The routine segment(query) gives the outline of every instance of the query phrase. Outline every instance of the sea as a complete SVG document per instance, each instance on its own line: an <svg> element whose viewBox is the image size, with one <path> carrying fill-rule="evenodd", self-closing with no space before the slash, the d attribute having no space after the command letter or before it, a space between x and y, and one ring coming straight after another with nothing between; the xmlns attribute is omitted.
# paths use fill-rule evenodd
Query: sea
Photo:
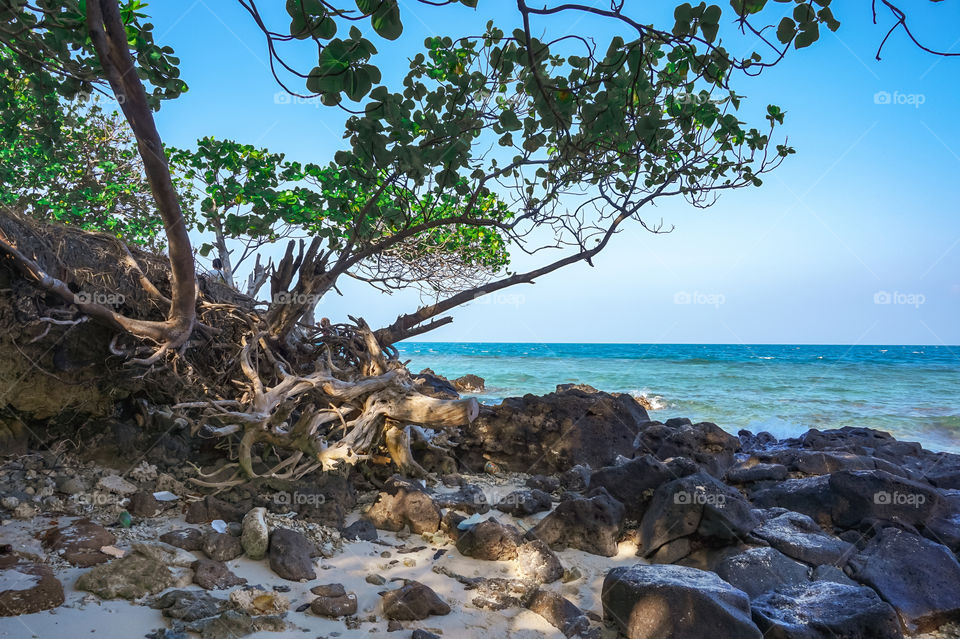
<svg viewBox="0 0 960 639"><path fill-rule="evenodd" d="M766 431L780 438L797 436L812 428L868 427L890 432L899 440L917 441L930 450L960 453L960 346L936 346L665 344L507 343L467 343L407 342L396 345L411 371L428 368L451 379L470 373L484 377L487 389L476 396L482 403L495 404L507 397L553 392L559 383L585 383L605 391L629 393L647 398L653 406L650 418L661 421L674 417L713 422L735 435L739 430Z"/></svg>

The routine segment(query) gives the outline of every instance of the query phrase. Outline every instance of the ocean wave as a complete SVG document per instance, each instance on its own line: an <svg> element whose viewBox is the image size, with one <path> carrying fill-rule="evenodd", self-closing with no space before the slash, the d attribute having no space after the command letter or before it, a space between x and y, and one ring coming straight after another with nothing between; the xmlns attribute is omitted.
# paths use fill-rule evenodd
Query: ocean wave
<svg viewBox="0 0 960 639"><path fill-rule="evenodd" d="M668 404L662 396L652 394L646 390L633 390L628 393L638 399L645 399L649 404L652 410L661 410L667 408Z"/></svg>

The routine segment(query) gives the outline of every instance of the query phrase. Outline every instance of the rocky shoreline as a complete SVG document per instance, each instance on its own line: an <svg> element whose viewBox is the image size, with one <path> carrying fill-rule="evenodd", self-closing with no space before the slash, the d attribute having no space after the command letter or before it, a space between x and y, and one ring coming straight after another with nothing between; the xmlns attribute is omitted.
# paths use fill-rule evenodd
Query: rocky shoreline
<svg viewBox="0 0 960 639"><path fill-rule="evenodd" d="M312 637L365 637L387 633L400 637L617 637L643 638L766 637L791 639L960 637L960 456L929 451L876 430L848 427L780 441L765 433L731 435L714 424L651 420L643 403L632 397L574 385L542 397L528 395L488 408L456 437L426 433L412 449L427 478L389 477L389 471L333 473L297 482L263 481L206 496L188 481L193 469L155 458L115 467L72 453L35 452L8 459L0 469L0 637L75 635L162 638L264 636L284 630ZM440 394L459 391L426 371L422 383ZM462 381L463 393L483 388L478 378Z"/></svg>

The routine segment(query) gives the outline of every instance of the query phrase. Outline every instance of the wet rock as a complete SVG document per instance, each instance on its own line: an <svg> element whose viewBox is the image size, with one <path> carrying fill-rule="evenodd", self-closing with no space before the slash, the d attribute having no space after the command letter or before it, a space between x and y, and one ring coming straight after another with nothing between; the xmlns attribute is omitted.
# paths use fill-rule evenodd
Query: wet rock
<svg viewBox="0 0 960 639"><path fill-rule="evenodd" d="M480 416L462 429L459 457L467 467L480 468L488 459L507 471L537 473L564 472L578 463L597 468L611 464L617 455L630 455L634 449L634 440L649 418L643 406L631 396L569 390L542 396L527 395L521 398L507 398L498 406L482 408Z"/></svg>
<svg viewBox="0 0 960 639"><path fill-rule="evenodd" d="M101 478L97 484L97 488L103 491L125 496L132 495L138 491L137 486L117 475L108 475Z"/></svg>
<svg viewBox="0 0 960 639"><path fill-rule="evenodd" d="M76 521L64 527L50 529L43 534L42 541L44 546L63 557L66 561L75 566L88 567L108 561L111 557L99 551L101 547L116 544L116 537L110 531L86 518Z"/></svg>
<svg viewBox="0 0 960 639"><path fill-rule="evenodd" d="M809 580L807 566L788 557L774 548L754 548L726 558L719 563L716 570L718 575L733 586L745 592L752 598L785 586L792 586L804 584Z"/></svg>
<svg viewBox="0 0 960 639"><path fill-rule="evenodd" d="M595 495L589 498L576 498L561 502L553 511L539 522L531 531L531 536L544 541L552 550L563 550L567 548L573 548L594 554L608 557L616 555L618 551L618 539L624 517L624 506L601 488Z"/></svg>
<svg viewBox="0 0 960 639"><path fill-rule="evenodd" d="M159 536L159 540L172 546L189 551L199 551L203 549L203 534L199 529L191 528L185 528L167 532Z"/></svg>
<svg viewBox="0 0 960 639"><path fill-rule="evenodd" d="M454 387L460 392L473 393L483 392L485 389L485 380L477 375L467 374L452 381Z"/></svg>
<svg viewBox="0 0 960 639"><path fill-rule="evenodd" d="M745 593L728 584L712 573L682 566L637 564L631 567L617 567L608 572L604 580L601 596L605 620L631 639L702 639L706 637L735 637L739 639L761 639L762 635L750 618L750 601Z"/></svg>
<svg viewBox="0 0 960 639"><path fill-rule="evenodd" d="M620 465L602 468L592 473L589 482L590 488L603 487L616 499L625 505L627 519L641 520L655 490L661 485L679 477L669 466L651 455L643 455Z"/></svg>
<svg viewBox="0 0 960 639"><path fill-rule="evenodd" d="M784 587L762 595L752 601L753 618L765 637L772 639L900 639L903 637L894 609L869 588L846 585L827 581L818 581L809 583Z"/></svg>
<svg viewBox="0 0 960 639"><path fill-rule="evenodd" d="M483 560L507 560L517 558L517 549L522 543L521 535L515 527L502 524L494 518L490 518L485 521L479 523L467 530L462 532L456 542L457 549L463 555Z"/></svg>
<svg viewBox="0 0 960 639"><path fill-rule="evenodd" d="M163 594L150 603L151 608L161 610L163 616L187 622L191 622L217 615L227 610L233 609L235 605L230 601L212 596L204 592L181 590L173 590Z"/></svg>
<svg viewBox="0 0 960 639"><path fill-rule="evenodd" d="M535 475L528 478L524 484L529 488L539 490L549 493L557 492L560 488L560 482L558 478L552 476L542 475Z"/></svg>
<svg viewBox="0 0 960 639"><path fill-rule="evenodd" d="M250 510L243 518L241 540L242 550L250 559L259 560L266 556L269 545L269 529L266 522L266 508L258 507Z"/></svg>
<svg viewBox="0 0 960 639"><path fill-rule="evenodd" d="M542 617L561 632L565 637L582 636L587 634L590 629L590 621L576 605L559 594L551 591L540 590L533 595L526 607Z"/></svg>
<svg viewBox="0 0 960 639"><path fill-rule="evenodd" d="M384 616L388 619L394 619L400 621L408 621L421 620L433 615L448 615L451 611L450 606L443 601L434 591L420 582L409 580L400 588L383 593L381 603Z"/></svg>
<svg viewBox="0 0 960 639"><path fill-rule="evenodd" d="M549 494L541 490L534 489L532 490L520 490L512 492L501 499L496 505L496 509L510 514L517 517L525 517L536 513L550 510L552 506L552 500Z"/></svg>
<svg viewBox="0 0 960 639"><path fill-rule="evenodd" d="M879 520L914 525L929 520L941 501L936 488L882 471L869 471L846 471L833 473L828 480L833 497L832 506L832 519L837 526L852 528L862 524Z"/></svg>
<svg viewBox="0 0 960 639"><path fill-rule="evenodd" d="M219 533L215 531L210 531L204 534L203 543L203 551L209 558L218 561L229 561L235 559L243 554L243 547L240 538L234 536L228 533Z"/></svg>
<svg viewBox="0 0 960 639"><path fill-rule="evenodd" d="M193 502L188 506L186 514L186 522L194 524L207 523L218 519L227 522L241 522L246 511L240 507L234 505L212 496L207 496L201 501Z"/></svg>
<svg viewBox="0 0 960 639"><path fill-rule="evenodd" d="M316 615L333 618L347 616L356 614L357 610L357 596L353 593L347 593L337 596L319 596L311 602L310 609Z"/></svg>
<svg viewBox="0 0 960 639"><path fill-rule="evenodd" d="M315 549L312 543L302 534L292 530L277 527L271 534L268 555L271 569L282 578L293 581L311 580L316 577L315 567L312 559Z"/></svg>
<svg viewBox="0 0 960 639"><path fill-rule="evenodd" d="M127 509L133 515L139 517L149 518L157 516L163 508L163 504L155 498L151 492L143 491L138 491L130 497L130 501Z"/></svg>
<svg viewBox="0 0 960 639"><path fill-rule="evenodd" d="M473 514L477 513L484 514L489 512L490 508L485 495L479 487L472 485L464 485L457 492L451 493L441 493L433 496L433 503L440 508L459 510L468 514Z"/></svg>
<svg viewBox="0 0 960 639"><path fill-rule="evenodd" d="M850 560L851 575L854 579L871 587L887 602L893 605L906 629L911 633L932 630L945 622L960 619L960 563L946 546L892 527L881 530L862 551Z"/></svg>
<svg viewBox="0 0 960 639"><path fill-rule="evenodd" d="M240 585L246 584L248 580L239 577L229 570L223 562L210 559L199 559L192 566L194 573L193 582L205 589L212 590L225 589Z"/></svg>
<svg viewBox="0 0 960 639"><path fill-rule="evenodd" d="M740 442L738 438L724 431L718 425L708 422L692 424L687 420L668 420L666 424L653 423L645 427L639 435L637 448L640 453L648 453L663 461L673 457L685 457L694 461L706 472L715 477L721 478L734 461L734 454L740 450Z"/></svg>
<svg viewBox="0 0 960 639"><path fill-rule="evenodd" d="M377 500L365 515L376 528L396 532L408 527L415 534L438 532L441 519L441 512L430 496L418 485L403 479L395 475L385 483L383 492L379 494Z"/></svg>
<svg viewBox="0 0 960 639"><path fill-rule="evenodd" d="M564 569L557 555L542 540L534 539L517 547L517 572L520 577L541 584L551 583L562 578L564 574Z"/></svg>
<svg viewBox="0 0 960 639"><path fill-rule="evenodd" d="M136 599L149 594L155 594L173 585L176 580L167 566L153 558L137 553L133 553L106 564L102 564L81 575L75 584L77 589L94 593L102 599Z"/></svg>
<svg viewBox="0 0 960 639"><path fill-rule="evenodd" d="M0 571L0 617L14 616L33 613L58 607L65 602L63 586L49 567L41 564L21 562Z"/></svg>
<svg viewBox="0 0 960 639"><path fill-rule="evenodd" d="M754 530L754 534L768 542L771 546L790 557L815 566L826 564L837 565L844 565L849 557L855 552L855 547L849 543L826 534L810 517L794 512L786 512L767 521Z"/></svg>
<svg viewBox="0 0 960 639"><path fill-rule="evenodd" d="M341 530L341 536L347 540L374 541L378 539L376 528L370 520L360 519Z"/></svg>
<svg viewBox="0 0 960 639"><path fill-rule="evenodd" d="M701 472L663 484L656 490L640 525L640 544L644 555L651 555L664 544L695 533L704 538L729 542L744 539L760 522L749 504L736 490L721 483L708 474Z"/></svg>

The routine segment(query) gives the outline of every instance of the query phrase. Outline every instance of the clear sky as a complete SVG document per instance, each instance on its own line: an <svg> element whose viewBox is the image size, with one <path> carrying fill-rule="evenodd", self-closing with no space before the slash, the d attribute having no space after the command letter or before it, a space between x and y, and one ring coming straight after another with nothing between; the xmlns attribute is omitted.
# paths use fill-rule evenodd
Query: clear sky
<svg viewBox="0 0 960 639"><path fill-rule="evenodd" d="M787 112L784 130L797 152L759 188L727 193L709 210L694 209L682 201L663 202L648 215L676 226L672 234L655 236L635 227L619 235L592 268L581 264L454 311L456 321L424 338L443 341L914 344L960 344L960 220L957 190L960 156L960 61L923 54L895 33L878 63L873 56L891 21L884 15L874 27L868 0L832 4L842 25L837 35L826 31L810 49L796 51L760 78L735 82L738 93L745 94L744 119L761 124L757 110L775 102ZM278 89L268 70L263 37L240 5L229 0L162 0L149 5L158 41L175 47L190 92L161 109L157 122L165 142L185 148L207 135L263 146L297 160L326 163L342 145L342 112L311 102L277 100ZM517 19L509 0L480 0L479 13L463 7L431 9L403 0L406 32L397 44L376 39L386 85L406 71L406 61L428 35L465 35L479 32L492 10L512 29ZM347 284L342 298L324 300L317 312L337 321L353 313L379 326L418 306L417 293L384 294ZM960 39L950 26L960 22L960 5L918 2L913 28L940 49L960 51ZM565 28L603 40L596 26L586 21ZM310 69L309 51L300 48L292 57ZM676 3L660 1L652 11L660 15Z"/></svg>

